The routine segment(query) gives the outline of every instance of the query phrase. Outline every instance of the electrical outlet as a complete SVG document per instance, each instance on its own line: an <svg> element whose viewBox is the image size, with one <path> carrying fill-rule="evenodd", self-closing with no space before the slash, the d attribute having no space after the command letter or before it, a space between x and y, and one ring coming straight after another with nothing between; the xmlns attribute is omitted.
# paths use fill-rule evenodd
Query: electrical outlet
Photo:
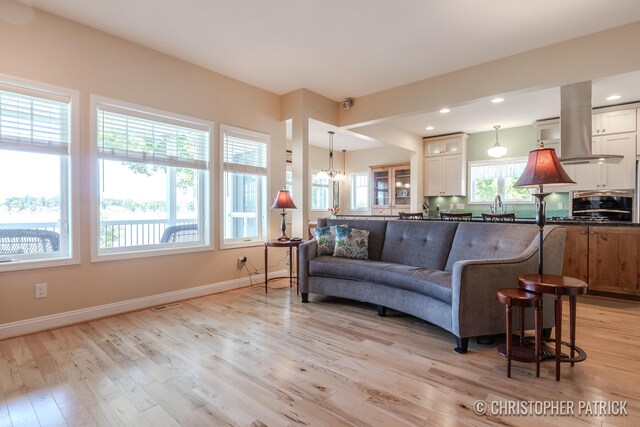
<svg viewBox="0 0 640 427"><path fill-rule="evenodd" d="M563 208L563 203L561 202L560 201L557 205L557 209L562 210Z"/></svg>
<svg viewBox="0 0 640 427"><path fill-rule="evenodd" d="M39 283L35 284L35 298L46 298L47 296L47 283Z"/></svg>
<svg viewBox="0 0 640 427"><path fill-rule="evenodd" d="M456 209L462 210L463 208L464 210L465 205L460 203L456 205Z"/></svg>
<svg viewBox="0 0 640 427"><path fill-rule="evenodd" d="M449 205L449 209L451 209L452 210L454 206L455 205L451 204Z"/></svg>
<svg viewBox="0 0 640 427"><path fill-rule="evenodd" d="M237 263L238 268L240 268L244 267L247 261L247 257L246 256L244 257L239 257Z"/></svg>

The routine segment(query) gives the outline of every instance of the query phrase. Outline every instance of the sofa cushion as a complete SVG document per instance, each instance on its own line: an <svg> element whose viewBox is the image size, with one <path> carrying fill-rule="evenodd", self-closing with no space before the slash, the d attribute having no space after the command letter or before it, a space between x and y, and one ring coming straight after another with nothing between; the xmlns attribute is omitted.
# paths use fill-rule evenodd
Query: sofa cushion
<svg viewBox="0 0 640 427"><path fill-rule="evenodd" d="M336 238L333 256L353 259L364 260L368 259L368 237L370 232L367 230L363 230L340 226L336 226Z"/></svg>
<svg viewBox="0 0 640 427"><path fill-rule="evenodd" d="M390 221L387 225L385 240L380 260L395 263L440 270L444 270L458 224L457 222L422 221L409 222L405 221Z"/></svg>
<svg viewBox="0 0 640 427"><path fill-rule="evenodd" d="M380 260L381 255L384 242L387 221L381 220L354 220L336 219L318 218L317 225L319 227L330 225L346 225L350 227L369 231L369 244L368 249L369 255L369 259L374 260Z"/></svg>
<svg viewBox="0 0 640 427"><path fill-rule="evenodd" d="M327 226L325 227L316 227L314 231L317 243L317 255L333 255L335 246L336 236L336 226ZM342 225L339 227L347 227L346 225Z"/></svg>
<svg viewBox="0 0 640 427"><path fill-rule="evenodd" d="M309 261L309 274L313 276L322 276L371 282L407 290L426 295L451 305L452 298L451 273L442 271L385 262L366 260L365 261L325 256L319 256Z"/></svg>
<svg viewBox="0 0 640 427"><path fill-rule="evenodd" d="M534 225L526 225L520 224L516 226L512 224L486 223L459 223L455 235L446 265L445 270L451 272L456 261L465 260L490 259L501 259L515 257L524 252L532 242L538 231L538 227Z"/></svg>

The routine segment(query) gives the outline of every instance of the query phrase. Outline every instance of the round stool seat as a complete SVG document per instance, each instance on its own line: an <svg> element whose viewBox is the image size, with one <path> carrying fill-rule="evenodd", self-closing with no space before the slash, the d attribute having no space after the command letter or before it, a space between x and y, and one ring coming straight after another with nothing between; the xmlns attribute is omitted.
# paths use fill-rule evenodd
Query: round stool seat
<svg viewBox="0 0 640 427"><path fill-rule="evenodd" d="M536 362L536 377L539 377L541 356L540 358L542 327L542 295L537 293L518 288L504 288L496 290L496 297L499 302L505 305L506 323L506 344L498 346L498 352L507 359L507 376L511 378L511 367L512 359L517 361L526 362ZM535 328L534 343L533 348L529 342L525 341L525 325L524 318L525 308L531 308L535 309ZM520 317L520 340L518 344L513 345L512 338L512 306L519 307Z"/></svg>
<svg viewBox="0 0 640 427"><path fill-rule="evenodd" d="M541 295L536 293L527 291L523 289L513 288L504 288L497 290L496 295L498 301L503 304L521 307L539 307L542 303L542 299Z"/></svg>

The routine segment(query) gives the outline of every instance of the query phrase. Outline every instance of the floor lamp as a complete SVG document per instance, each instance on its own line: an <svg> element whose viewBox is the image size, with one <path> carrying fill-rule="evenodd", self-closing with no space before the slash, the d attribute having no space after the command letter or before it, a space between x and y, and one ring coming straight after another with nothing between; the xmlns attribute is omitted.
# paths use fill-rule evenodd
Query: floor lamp
<svg viewBox="0 0 640 427"><path fill-rule="evenodd" d="M272 209L282 209L282 212L279 214L282 216L281 225L281 235L276 239L279 241L288 241L289 238L286 234L286 226L285 219L286 213L285 209L297 209L291 197L290 193L287 189L283 188L279 192L272 206Z"/></svg>
<svg viewBox="0 0 640 427"><path fill-rule="evenodd" d="M567 174L563 168L556 154L555 149L547 148L541 143L540 148L529 152L527 164L522 174L513 187L538 187L538 192L532 195L538 199L536 217L536 224L539 228L538 274L543 274L543 230L546 222L545 203L544 199L549 193L544 193L543 188L544 185L553 185L576 184Z"/></svg>

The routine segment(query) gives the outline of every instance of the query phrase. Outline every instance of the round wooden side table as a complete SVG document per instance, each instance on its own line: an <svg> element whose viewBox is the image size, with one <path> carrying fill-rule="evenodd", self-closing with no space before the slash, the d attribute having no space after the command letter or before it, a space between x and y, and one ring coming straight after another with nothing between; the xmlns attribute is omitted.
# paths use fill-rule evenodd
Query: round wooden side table
<svg viewBox="0 0 640 427"><path fill-rule="evenodd" d="M293 280L293 265L294 263L293 252L294 247L296 254L295 258L296 268L296 286L297 284L296 292L299 292L298 270L297 263L299 252L299 245L306 240L282 240L274 239L265 241L264 246L265 270L265 294L268 290L268 251L269 247L286 248L290 248L289 273L290 288L292 286Z"/></svg>
<svg viewBox="0 0 640 427"><path fill-rule="evenodd" d="M518 277L519 287L526 290L547 294L551 294L555 296L555 338L547 341L555 341L556 381L560 380L560 362L570 362L573 367L575 362L580 362L586 359L586 352L575 345L576 311L577 296L587 292L588 286L584 281L575 278L557 275L543 274L527 274ZM562 342L562 296L569 295L570 311L570 342ZM570 350L570 356L562 354L562 345L567 346Z"/></svg>
<svg viewBox="0 0 640 427"><path fill-rule="evenodd" d="M541 348L542 328L542 298L540 294L516 288L504 288L497 290L496 295L497 299L500 303L505 304L506 330L506 344L498 346L498 352L507 359L507 376L511 378L511 360L531 363L536 362L536 378L540 375ZM524 312L526 307L535 308L535 326L534 347L524 339L525 330L524 325ZM512 340L512 306L520 307L520 340L518 344L513 345Z"/></svg>

